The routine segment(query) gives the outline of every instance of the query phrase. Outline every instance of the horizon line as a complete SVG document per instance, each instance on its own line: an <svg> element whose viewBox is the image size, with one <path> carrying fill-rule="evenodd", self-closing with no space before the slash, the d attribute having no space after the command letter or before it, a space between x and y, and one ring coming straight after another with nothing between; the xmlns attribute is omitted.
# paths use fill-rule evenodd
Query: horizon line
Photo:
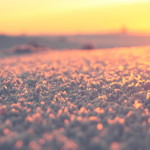
<svg viewBox="0 0 150 150"><path fill-rule="evenodd" d="M9 33L2 33L1 31L0 36L69 36L84 35L88 35L86 36L91 35L110 35L108 34L113 35L113 34L116 35L114 34L123 35L128 35L133 36L131 35L144 36L150 36L150 32L130 32L126 31L128 32L123 32L117 31L113 32L109 31L111 32L97 32L81 33L76 32L78 33L22 33L24 32L20 33L13 34Z"/></svg>

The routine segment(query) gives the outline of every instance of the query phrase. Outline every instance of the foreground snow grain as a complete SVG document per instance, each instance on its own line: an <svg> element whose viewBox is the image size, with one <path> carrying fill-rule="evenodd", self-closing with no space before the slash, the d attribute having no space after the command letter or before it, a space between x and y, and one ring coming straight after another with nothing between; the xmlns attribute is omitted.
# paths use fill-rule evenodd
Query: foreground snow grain
<svg viewBox="0 0 150 150"><path fill-rule="evenodd" d="M47 53L42 53L27 55L8 57L0 59L0 149L11 150L15 149L32 150L108 150L149 150L150 144L150 62L150 47L144 47L142 48L114 49L110 50L76 51L51 51Z"/></svg>

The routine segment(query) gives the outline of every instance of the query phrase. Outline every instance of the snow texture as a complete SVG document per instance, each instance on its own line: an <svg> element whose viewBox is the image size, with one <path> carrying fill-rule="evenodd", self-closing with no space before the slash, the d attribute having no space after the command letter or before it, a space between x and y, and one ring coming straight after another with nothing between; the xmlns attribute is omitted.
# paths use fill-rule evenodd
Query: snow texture
<svg viewBox="0 0 150 150"><path fill-rule="evenodd" d="M135 47L131 48L127 48L100 50L62 51L54 51L26 54L14 56L14 55L8 57L0 58L0 150L14 150L18 149L23 150L149 150L150 144L150 56L150 47L144 47L138 48Z"/></svg>

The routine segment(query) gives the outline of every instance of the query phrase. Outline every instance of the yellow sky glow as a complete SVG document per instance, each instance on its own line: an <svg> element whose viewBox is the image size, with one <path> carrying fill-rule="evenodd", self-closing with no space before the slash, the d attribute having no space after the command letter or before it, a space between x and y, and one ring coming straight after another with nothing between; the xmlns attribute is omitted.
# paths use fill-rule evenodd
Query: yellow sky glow
<svg viewBox="0 0 150 150"><path fill-rule="evenodd" d="M62 34L95 33L118 32L124 25L132 32L139 32L150 33L150 23L149 19L150 13L150 2L142 0L80 0L76 1L70 0L32 0L28 1L22 0L0 0L0 33L11 34L20 34L24 33L29 34Z"/></svg>

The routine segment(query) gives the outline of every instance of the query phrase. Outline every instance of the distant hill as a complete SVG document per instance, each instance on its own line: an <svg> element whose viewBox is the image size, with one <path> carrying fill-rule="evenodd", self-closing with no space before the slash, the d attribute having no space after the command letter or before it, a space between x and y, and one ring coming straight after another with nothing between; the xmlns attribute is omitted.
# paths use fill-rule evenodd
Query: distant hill
<svg viewBox="0 0 150 150"><path fill-rule="evenodd" d="M48 47L52 49L79 49L88 47L89 45L93 48L107 48L122 47L141 46L145 46L150 45L150 36L131 35L125 34L103 34L101 35L81 35L61 36L24 36L26 35L18 36L12 36L0 35L0 50L3 50L8 49L16 45L20 45L34 43L39 43Z"/></svg>

